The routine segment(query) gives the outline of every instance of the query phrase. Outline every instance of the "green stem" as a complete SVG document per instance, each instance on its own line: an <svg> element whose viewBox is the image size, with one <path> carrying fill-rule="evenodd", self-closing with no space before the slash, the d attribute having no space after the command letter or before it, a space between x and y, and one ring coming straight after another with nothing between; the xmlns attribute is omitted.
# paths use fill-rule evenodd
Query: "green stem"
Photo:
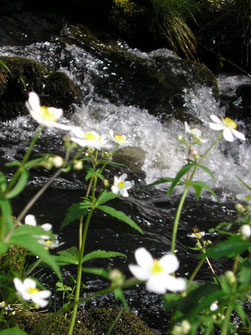
<svg viewBox="0 0 251 335"><path fill-rule="evenodd" d="M232 298L229 298L227 308L225 315L225 318L222 326L220 335L227 335L228 333L228 328L230 323L230 319L233 308L232 305ZM230 297L231 295L231 290L230 292Z"/></svg>
<svg viewBox="0 0 251 335"><path fill-rule="evenodd" d="M29 158L32 150L43 128L43 126L41 125L39 125L35 134L24 156L20 166L19 166L17 170L13 176L8 186L7 192L9 192L17 180L25 164Z"/></svg>
<svg viewBox="0 0 251 335"><path fill-rule="evenodd" d="M68 333L68 335L72 335L74 328L76 316L77 314L79 297L80 293L82 274L82 263L84 252L87 234L88 229L91 217L95 208L96 207L92 207L88 215L84 226L83 237L81 243L81 247L79 253L79 258L77 274L76 285L75 295L74 300L74 304L72 316L70 325Z"/></svg>
<svg viewBox="0 0 251 335"><path fill-rule="evenodd" d="M204 264L205 260L205 258L201 259L199 263L197 265L195 269L189 279L187 283L186 289L188 289L188 288L191 284L194 279L202 266Z"/></svg>
<svg viewBox="0 0 251 335"><path fill-rule="evenodd" d="M211 150L221 138L224 135L221 133L212 144L200 158L198 162L195 166L193 171L192 171L191 175L188 179L186 183L185 188L179 203L178 208L176 213L175 218L172 235L171 248L171 252L174 253L175 251L176 240L177 234L178 226L180 219L181 214L185 200L191 184L193 178L198 166Z"/></svg>

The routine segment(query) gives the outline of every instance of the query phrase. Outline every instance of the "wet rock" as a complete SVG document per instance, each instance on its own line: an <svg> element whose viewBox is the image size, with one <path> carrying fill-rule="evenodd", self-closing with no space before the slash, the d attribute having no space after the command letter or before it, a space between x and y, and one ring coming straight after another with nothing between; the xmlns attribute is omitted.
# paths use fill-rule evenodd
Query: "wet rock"
<svg viewBox="0 0 251 335"><path fill-rule="evenodd" d="M74 25L63 31L60 39L62 43L74 44L83 48L96 57L102 74L93 72L92 77L96 93L103 98L107 98L111 102L115 104L133 105L147 110L152 114L167 119L169 115L174 116L179 119L187 119L188 108L184 104L184 90L189 89L206 86L212 90L215 98L219 98L218 88L216 79L212 72L204 65L189 60L181 59L171 51L166 49L160 49L147 54L140 52L136 52L132 49L121 48L118 42L111 41L107 41L106 36L97 36L91 31L82 25Z"/></svg>
<svg viewBox="0 0 251 335"><path fill-rule="evenodd" d="M0 118L3 120L15 117L27 113L25 106L25 102L30 91L35 91L40 96L42 104L55 107L59 107L68 110L73 103L80 103L80 92L77 86L63 73L55 72L51 72L46 68L36 61L20 57L1 57L0 60Z"/></svg>
<svg viewBox="0 0 251 335"><path fill-rule="evenodd" d="M144 162L145 156L145 152L139 147L122 147L115 152L114 157L113 157L115 162L125 164L125 165L130 167L131 170L135 173L142 173L142 169Z"/></svg>

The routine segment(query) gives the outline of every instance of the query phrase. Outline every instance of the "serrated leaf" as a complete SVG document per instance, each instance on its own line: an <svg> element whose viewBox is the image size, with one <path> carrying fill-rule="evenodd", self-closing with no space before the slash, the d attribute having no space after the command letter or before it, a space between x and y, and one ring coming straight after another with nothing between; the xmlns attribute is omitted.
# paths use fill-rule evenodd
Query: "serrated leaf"
<svg viewBox="0 0 251 335"><path fill-rule="evenodd" d="M101 172L101 169L94 170L93 168L89 168L85 178L86 182L87 181L94 176L101 179L101 180L104 179L104 178Z"/></svg>
<svg viewBox="0 0 251 335"><path fill-rule="evenodd" d="M130 218L127 215L120 211L118 211L111 207L107 206L99 206L96 208L111 216L118 219L118 220L122 221L126 223L134 229L143 234L143 232L141 228Z"/></svg>
<svg viewBox="0 0 251 335"><path fill-rule="evenodd" d="M96 203L97 205L101 205L105 203L118 197L118 195L117 195L112 192L107 192L105 189L100 195L98 198Z"/></svg>
<svg viewBox="0 0 251 335"><path fill-rule="evenodd" d="M14 327L15 328L10 328L0 331L0 335L26 335L28 334L24 331L18 328Z"/></svg>
<svg viewBox="0 0 251 335"><path fill-rule="evenodd" d="M122 257L128 257L124 254L119 252L109 251L101 250L97 250L95 251L94 251L85 255L83 258L83 262L86 262L92 259L101 258L105 258Z"/></svg>
<svg viewBox="0 0 251 335"><path fill-rule="evenodd" d="M219 202L219 200L217 196L214 191L213 191L209 185L204 182L200 181L192 181L191 184L195 190L195 193L197 188L197 192L199 192L198 196L199 195L200 197L201 190L204 188L205 189L212 194L215 199ZM197 197L197 193L196 196L197 200L198 199ZM200 189L200 193L199 191Z"/></svg>
<svg viewBox="0 0 251 335"><path fill-rule="evenodd" d="M218 259L224 257L231 258L241 254L241 253L245 251L249 248L251 247L251 242L248 240L242 239L241 237L235 236L237 237L231 237L225 241L219 243L213 247L206 250L206 253L201 255L201 257L209 257Z"/></svg>
<svg viewBox="0 0 251 335"><path fill-rule="evenodd" d="M172 182L172 183L167 193L167 197L169 197L171 194L176 185L178 184L180 180L183 176L184 175L195 165L193 164L188 164L184 166L180 169L180 170L176 175L176 176Z"/></svg>
<svg viewBox="0 0 251 335"><path fill-rule="evenodd" d="M233 307L236 313L238 314L242 321L244 325L245 325L248 320L249 320L245 312L243 307L242 306L239 302L234 302L233 305Z"/></svg>
<svg viewBox="0 0 251 335"><path fill-rule="evenodd" d="M56 258L54 258L56 262L59 266L65 266L63 265L73 264L77 265L79 261L79 253L77 248L75 247L71 247L71 248L61 251L56 254L59 255L54 257Z"/></svg>
<svg viewBox="0 0 251 335"><path fill-rule="evenodd" d="M6 198L9 199L10 199L16 196L20 193L21 193L23 189L24 189L27 184L29 176L29 174L27 170L23 170L15 186L6 194Z"/></svg>
<svg viewBox="0 0 251 335"><path fill-rule="evenodd" d="M40 244L38 240L40 235L45 235L45 230L38 226L23 225L23 226L17 228L13 230L7 242L10 245L15 245L20 246L30 251L34 256L38 256L41 260L41 261L45 263L53 269L61 281L62 277L59 268L54 259L52 255L46 250L45 250L44 246ZM46 230L46 235L52 235L52 233Z"/></svg>
<svg viewBox="0 0 251 335"><path fill-rule="evenodd" d="M196 197L196 200L198 200L200 196L202 189L203 189L202 186L197 185L192 182L192 185L194 189Z"/></svg>
<svg viewBox="0 0 251 335"><path fill-rule="evenodd" d="M89 203L82 202L80 203L76 203L70 206L64 219L61 225L60 230L61 230L66 226L70 224L70 223L80 219L81 217L85 216L88 212L88 208L90 208L91 207Z"/></svg>
<svg viewBox="0 0 251 335"><path fill-rule="evenodd" d="M82 268L82 270L83 272L92 274L100 276L104 278L109 279L109 274L106 270L99 268L84 268L86 267Z"/></svg>
<svg viewBox="0 0 251 335"><path fill-rule="evenodd" d="M209 174L211 178L212 178L215 183L216 181L216 180L211 170L206 167L207 166L201 165L199 165L197 166L204 170L207 174Z"/></svg>

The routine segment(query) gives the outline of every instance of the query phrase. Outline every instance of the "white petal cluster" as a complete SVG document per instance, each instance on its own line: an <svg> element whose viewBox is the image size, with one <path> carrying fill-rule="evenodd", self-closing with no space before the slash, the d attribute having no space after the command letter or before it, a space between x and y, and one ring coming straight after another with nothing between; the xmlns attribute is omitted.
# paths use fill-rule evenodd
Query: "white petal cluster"
<svg viewBox="0 0 251 335"><path fill-rule="evenodd" d="M165 294L167 290L174 292L178 291L182 291L186 289L186 281L182 278L175 278L172 274L177 270L179 266L179 262L176 256L172 254L167 254L161 257L159 260L153 259L152 255L143 247L135 250L135 258L138 264L136 265L130 264L129 268L133 275L138 279L146 282L146 287L149 291L160 294Z"/></svg>
<svg viewBox="0 0 251 335"><path fill-rule="evenodd" d="M233 120L228 117L224 118L226 119L221 120L215 115L210 115L210 117L213 122L210 122L209 125L210 128L217 131L223 131L223 136L226 141L233 142L235 138L241 139L241 140L245 141L245 135L240 132L236 130L237 126L237 125Z"/></svg>
<svg viewBox="0 0 251 335"><path fill-rule="evenodd" d="M63 112L63 110L58 108L42 106L40 104L40 99L38 95L34 92L30 92L28 100L25 104L32 117L40 124L50 128L52 127L59 128L64 130L68 130L72 128L71 127L57 122L58 119L62 116Z"/></svg>
<svg viewBox="0 0 251 335"><path fill-rule="evenodd" d="M18 278L14 278L14 285L19 295L25 300L30 301L30 300L40 307L42 308L48 305L49 301L47 300L46 300L51 294L52 293L48 290L44 290L40 291L40 290L36 288L36 282L30 278L26 278L23 282Z"/></svg>
<svg viewBox="0 0 251 335"><path fill-rule="evenodd" d="M121 145L121 144L125 144L126 142L126 136L122 135L114 134L114 131L112 130L110 130L109 134L112 140L117 143Z"/></svg>
<svg viewBox="0 0 251 335"><path fill-rule="evenodd" d="M105 137L101 136L94 131L92 131L84 132L81 128L77 127L74 128L72 128L71 131L73 135L71 138L72 141L76 143L82 147L94 148L99 150L100 149L106 146L106 141Z"/></svg>
<svg viewBox="0 0 251 335"><path fill-rule="evenodd" d="M123 173L120 177L114 176L114 182L112 187L111 188L112 192L115 194L120 194L124 197L128 197L129 195L127 190L131 188L133 186L131 182L130 181L126 181L127 175L127 174Z"/></svg>
<svg viewBox="0 0 251 335"><path fill-rule="evenodd" d="M201 131L197 128L190 128L187 122L186 121L184 122L185 128L185 132L189 134L197 139L200 139L201 137Z"/></svg>

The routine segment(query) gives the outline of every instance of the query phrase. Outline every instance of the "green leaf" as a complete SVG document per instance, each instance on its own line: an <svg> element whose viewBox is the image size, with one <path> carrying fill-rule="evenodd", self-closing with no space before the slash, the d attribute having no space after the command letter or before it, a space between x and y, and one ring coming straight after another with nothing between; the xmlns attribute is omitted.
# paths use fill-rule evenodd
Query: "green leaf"
<svg viewBox="0 0 251 335"><path fill-rule="evenodd" d="M12 161L14 162L9 162L4 165L7 167L17 167L21 165L21 162L17 161Z"/></svg>
<svg viewBox="0 0 251 335"><path fill-rule="evenodd" d="M92 206L88 203L83 202L79 203L76 203L70 206L66 215L61 225L60 230L61 230L66 226L70 224L70 223L80 219L81 217L85 216L88 212L88 208L90 208Z"/></svg>
<svg viewBox="0 0 251 335"><path fill-rule="evenodd" d="M10 203L5 197L1 196L0 197L0 202L1 214L0 216L4 222L2 220L1 224L4 224L4 235L6 236L7 233L12 229L13 225L12 215L12 211ZM2 230L2 227L1 228Z"/></svg>
<svg viewBox="0 0 251 335"><path fill-rule="evenodd" d="M171 194L176 185L178 184L183 175L187 173L194 165L195 164L188 164L184 166L183 166L180 171L176 174L176 176L172 182L172 183L167 193L167 197L169 197Z"/></svg>
<svg viewBox="0 0 251 335"><path fill-rule="evenodd" d="M9 199L10 199L18 195L25 187L27 183L29 176L29 174L27 170L23 170L21 174L18 180L18 181L14 187L6 194L6 198Z"/></svg>
<svg viewBox="0 0 251 335"><path fill-rule="evenodd" d="M251 187L240 178L241 177L236 176L236 178L240 181L243 186L251 192Z"/></svg>
<svg viewBox="0 0 251 335"><path fill-rule="evenodd" d="M231 237L228 239L224 241L219 243L213 247L206 250L206 253L201 255L201 257L209 257L218 259L224 257L226 257L231 258L236 256L247 250L247 249L251 247L251 242L248 240L242 239L241 237L235 236L237 237Z"/></svg>
<svg viewBox="0 0 251 335"><path fill-rule="evenodd" d="M249 258L247 259L245 259L240 266L240 270L238 274L239 281L240 283L240 287L243 288L247 287L251 285L251 259Z"/></svg>
<svg viewBox="0 0 251 335"><path fill-rule="evenodd" d="M161 178L157 180L153 183L147 185L143 188L150 188L150 187L164 183L171 182L175 179L174 178L168 177L164 177L162 178ZM182 183L183 185L183 182Z"/></svg>
<svg viewBox="0 0 251 335"><path fill-rule="evenodd" d="M7 188L6 179L3 173L1 171L0 173L0 192L3 193L5 192Z"/></svg>
<svg viewBox="0 0 251 335"><path fill-rule="evenodd" d="M101 205L105 203L118 197L118 195L117 195L112 192L107 192L105 189L100 195L98 198L96 203L97 205Z"/></svg>
<svg viewBox="0 0 251 335"><path fill-rule="evenodd" d="M91 178L95 176L96 177L101 179L102 181L104 178L101 172L101 169L94 170L93 168L89 168L89 169L86 175L85 180L87 181Z"/></svg>
<svg viewBox="0 0 251 335"><path fill-rule="evenodd" d="M111 207L107 206L99 206L96 208L111 216L117 218L117 219L126 223L134 229L143 234L143 232L141 228L130 218L127 215L120 211L118 211Z"/></svg>
<svg viewBox="0 0 251 335"><path fill-rule="evenodd" d="M216 180L213 174L210 169L209 170L206 166L202 165L198 165L198 167L199 167L204 170L204 171L210 175L214 182L216 182Z"/></svg>
<svg viewBox="0 0 251 335"><path fill-rule="evenodd" d="M45 235L45 230L38 226L23 225L23 226L17 228L13 230L7 242L10 245L14 244L15 245L20 246L30 251L34 256L38 256L41 260L41 261L45 263L53 269L61 281L62 277L59 268L55 261L53 256L39 243L39 235ZM53 236L51 232L46 231L46 235Z"/></svg>
<svg viewBox="0 0 251 335"><path fill-rule="evenodd" d="M219 200L217 196L213 190L212 191L211 187L204 182L198 181L192 181L191 184L195 190L196 196L197 201L199 197L202 189L204 188L205 189L212 194L215 199L219 202Z"/></svg>
<svg viewBox="0 0 251 335"><path fill-rule="evenodd" d="M79 261L79 253L77 248L75 247L71 247L71 248L58 252L58 256L53 256L56 258L54 258L56 262L59 266L65 266L63 265L73 264L77 265Z"/></svg>
<svg viewBox="0 0 251 335"><path fill-rule="evenodd" d="M7 252L8 248L8 244L7 244L4 242L0 242L0 256Z"/></svg>
<svg viewBox="0 0 251 335"><path fill-rule="evenodd" d="M30 168L34 166L36 166L43 161L46 161L46 158L45 160L42 156L42 158L33 159L33 160L26 162L24 166L26 169Z"/></svg>
<svg viewBox="0 0 251 335"><path fill-rule="evenodd" d="M83 272L92 274L100 276L106 279L109 279L109 274L106 270L99 268L84 268L86 267L82 268L82 270Z"/></svg>
<svg viewBox="0 0 251 335"><path fill-rule="evenodd" d="M122 257L128 257L124 254L119 252L109 251L101 250L97 250L95 251L94 251L85 255L83 258L83 262L86 262L92 259L101 258L105 258Z"/></svg>
<svg viewBox="0 0 251 335"><path fill-rule="evenodd" d="M245 312L243 307L242 306L239 302L234 302L233 305L234 311L238 314L242 321L244 325L245 325L248 320L249 322L249 320Z"/></svg>
<svg viewBox="0 0 251 335"><path fill-rule="evenodd" d="M14 327L15 328L10 328L0 331L0 335L26 335L28 334L24 331L18 328Z"/></svg>

